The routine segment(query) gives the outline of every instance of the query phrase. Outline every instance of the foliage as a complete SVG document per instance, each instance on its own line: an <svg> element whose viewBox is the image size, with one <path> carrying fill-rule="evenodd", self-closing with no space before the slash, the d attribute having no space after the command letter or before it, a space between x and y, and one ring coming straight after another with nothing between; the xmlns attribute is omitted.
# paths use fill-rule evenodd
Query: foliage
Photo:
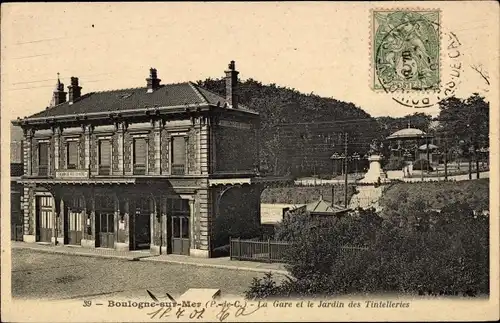
<svg viewBox="0 0 500 323"><path fill-rule="evenodd" d="M403 158L399 158L394 156L391 156L391 157L383 167L383 169L386 171L397 170L402 170L406 165L406 163Z"/></svg>
<svg viewBox="0 0 500 323"><path fill-rule="evenodd" d="M466 99L461 99L454 97L447 98L439 103L440 109L440 113L438 117L439 125L436 130L436 135L441 141L445 141L448 147L448 151L456 157L471 158L477 157L475 151L479 149L489 147L489 103L482 97L476 93Z"/></svg>
<svg viewBox="0 0 500 323"><path fill-rule="evenodd" d="M433 171L433 167L431 166L429 161L425 159L420 159L416 161L415 161L413 165L413 169L416 170L422 170L431 172Z"/></svg>
<svg viewBox="0 0 500 323"><path fill-rule="evenodd" d="M300 204L310 203L318 200L322 195L325 200L331 201L331 197L334 190L335 197L334 204L342 204L344 201L344 185L336 185L334 188L330 185L319 185L317 186L299 186L277 187L269 187L264 190L261 195L261 203L277 203ZM348 191L348 198L349 200L354 193L354 186L349 186Z"/></svg>
<svg viewBox="0 0 500 323"><path fill-rule="evenodd" d="M404 216L409 212L415 212L412 208L419 202L422 209L443 209L446 205L461 202L466 204L473 210L478 211L489 210L489 179L478 179L480 180L449 182L431 182L409 183L402 183L394 184L385 191L380 200L380 205L383 210L382 217Z"/></svg>
<svg viewBox="0 0 500 323"><path fill-rule="evenodd" d="M448 295L473 295L489 293L489 225L488 216L476 215L467 203L458 202L447 205L439 212L424 208L415 200L412 205L405 205L402 210L396 210L401 216L394 216L383 219L372 210L359 210L350 216L337 219L335 223L329 223L323 219L309 217L306 213L283 222L278 235L292 244L287 252L289 271L294 278L279 284L271 282L271 276L263 283L253 285L251 292L246 295L258 298L260 294L266 297L283 295L306 296L328 295L365 292L371 293L392 292L413 294ZM346 245L369 246L369 250L340 248Z"/></svg>
<svg viewBox="0 0 500 323"><path fill-rule="evenodd" d="M313 94L303 94L294 89L277 86L273 84L265 85L251 78L238 84L239 102L259 112L261 117L261 153L261 165L271 173L279 175L290 174L298 176L316 173L332 173L332 163L330 156L335 152L342 153L344 142L343 133L347 132L351 142L355 141L361 143L355 147L357 152L362 155L368 150L371 139L378 136L379 128L375 119L354 104L337 100L332 98L323 98ZM223 96L225 95L225 86L224 79L209 79L198 81L199 85ZM322 124L317 124L318 120L322 120Z"/></svg>

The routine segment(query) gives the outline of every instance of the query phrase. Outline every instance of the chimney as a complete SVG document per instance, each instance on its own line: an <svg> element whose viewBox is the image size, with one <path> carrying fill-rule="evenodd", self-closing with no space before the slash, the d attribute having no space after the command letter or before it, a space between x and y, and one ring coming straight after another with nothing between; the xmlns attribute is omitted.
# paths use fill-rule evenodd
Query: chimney
<svg viewBox="0 0 500 323"><path fill-rule="evenodd" d="M228 70L225 71L226 77L225 75L226 89L226 100L229 106L230 107L235 109L238 108L237 85L239 72L235 70L235 62L233 61L232 60L228 66Z"/></svg>
<svg viewBox="0 0 500 323"><path fill-rule="evenodd" d="M69 98L69 104L73 104L81 95L81 88L78 83L78 78L76 77L71 77L71 84L72 85L68 86Z"/></svg>
<svg viewBox="0 0 500 323"><path fill-rule="evenodd" d="M58 75L57 83L55 88L53 92L53 97L50 106L52 107L65 102L66 100L66 92L64 92L64 84L60 82L59 75L59 73L57 73Z"/></svg>
<svg viewBox="0 0 500 323"><path fill-rule="evenodd" d="M160 86L161 79L158 79L157 76L157 70L154 68L150 68L150 74L149 78L146 79L147 83L147 92L150 93L151 93L158 89Z"/></svg>

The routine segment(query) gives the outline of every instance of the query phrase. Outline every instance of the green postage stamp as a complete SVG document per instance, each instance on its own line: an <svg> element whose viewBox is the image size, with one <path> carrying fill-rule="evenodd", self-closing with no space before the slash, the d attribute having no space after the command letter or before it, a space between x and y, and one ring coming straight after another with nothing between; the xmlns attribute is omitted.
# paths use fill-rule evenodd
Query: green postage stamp
<svg viewBox="0 0 500 323"><path fill-rule="evenodd" d="M436 10L372 10L372 53L372 85L374 90L383 90L387 92L406 91L417 91L438 89L440 81L440 31L439 18L440 12Z"/></svg>

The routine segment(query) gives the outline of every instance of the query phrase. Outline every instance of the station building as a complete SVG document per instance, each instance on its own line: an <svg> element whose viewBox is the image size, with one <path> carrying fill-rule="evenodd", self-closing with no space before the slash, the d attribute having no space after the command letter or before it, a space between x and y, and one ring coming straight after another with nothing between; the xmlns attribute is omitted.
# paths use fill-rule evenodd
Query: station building
<svg viewBox="0 0 500 323"><path fill-rule="evenodd" d="M212 257L215 218L226 212L235 212L250 223L260 223L260 194L269 179L258 177L258 148L259 114L238 102L237 84L238 76L233 60L225 72L226 96L222 97L191 82L162 85L155 68L151 70L144 87L88 93L83 94L77 77L72 77L67 93L58 78L50 106L34 115L13 121L14 125L21 126L24 132L24 173L18 181L23 186L23 238L24 242L74 245L91 248L112 248L120 250L148 249L157 254L169 253L205 257Z"/></svg>

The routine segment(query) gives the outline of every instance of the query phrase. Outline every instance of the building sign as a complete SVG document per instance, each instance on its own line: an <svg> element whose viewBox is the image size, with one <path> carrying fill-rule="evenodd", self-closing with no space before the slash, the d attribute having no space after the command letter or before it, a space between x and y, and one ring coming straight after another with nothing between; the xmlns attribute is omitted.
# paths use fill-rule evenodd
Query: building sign
<svg viewBox="0 0 500 323"><path fill-rule="evenodd" d="M56 173L56 178L88 178L89 176L89 174L87 170L57 170Z"/></svg>
<svg viewBox="0 0 500 323"><path fill-rule="evenodd" d="M220 126L230 127L234 128L243 129L250 129L251 127L251 125L247 123L237 122L238 121L221 120L219 123Z"/></svg>

